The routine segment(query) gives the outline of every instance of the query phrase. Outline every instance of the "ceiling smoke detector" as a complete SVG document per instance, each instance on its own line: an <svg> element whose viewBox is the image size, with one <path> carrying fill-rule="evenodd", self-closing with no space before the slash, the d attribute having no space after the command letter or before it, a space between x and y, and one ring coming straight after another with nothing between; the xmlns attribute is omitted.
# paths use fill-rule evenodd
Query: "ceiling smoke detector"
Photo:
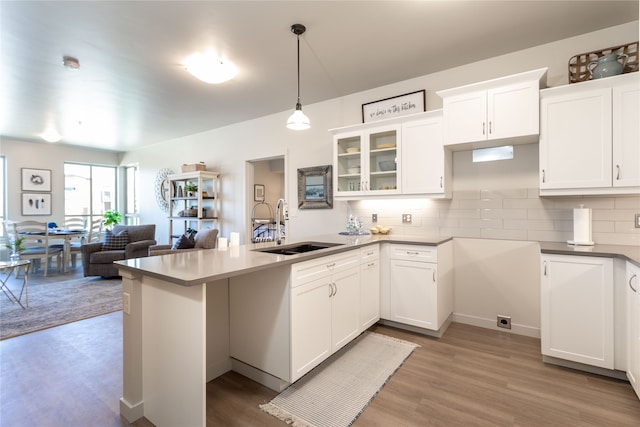
<svg viewBox="0 0 640 427"><path fill-rule="evenodd" d="M80 64L78 59L70 56L63 56L63 64L65 68L73 70L77 70L80 68Z"/></svg>

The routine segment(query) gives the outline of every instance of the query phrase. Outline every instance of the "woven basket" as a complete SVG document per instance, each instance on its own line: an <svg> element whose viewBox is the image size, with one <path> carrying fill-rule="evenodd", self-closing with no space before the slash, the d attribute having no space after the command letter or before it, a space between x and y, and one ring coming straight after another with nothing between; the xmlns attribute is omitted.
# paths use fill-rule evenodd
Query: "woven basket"
<svg viewBox="0 0 640 427"><path fill-rule="evenodd" d="M570 58L568 65L569 83L581 82L590 80L591 76L587 68L589 63L598 59L603 56L613 53L622 54L626 54L628 58L622 73L628 73L638 71L638 41L631 43L576 55Z"/></svg>

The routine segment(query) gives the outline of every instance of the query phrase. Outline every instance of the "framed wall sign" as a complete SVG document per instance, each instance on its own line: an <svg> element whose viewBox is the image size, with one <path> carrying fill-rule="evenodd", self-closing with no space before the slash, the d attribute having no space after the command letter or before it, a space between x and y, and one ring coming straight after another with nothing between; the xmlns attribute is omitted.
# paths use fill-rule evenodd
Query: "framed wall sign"
<svg viewBox="0 0 640 427"><path fill-rule="evenodd" d="M363 123L371 122L410 114L414 114L426 111L426 90L420 90L418 91L409 93L368 103L362 105L362 113Z"/></svg>
<svg viewBox="0 0 640 427"><path fill-rule="evenodd" d="M264 202L265 198L265 186L261 184L254 184L254 201L260 202Z"/></svg>
<svg viewBox="0 0 640 427"><path fill-rule="evenodd" d="M29 215L51 215L51 193L22 193L22 215L26 216Z"/></svg>
<svg viewBox="0 0 640 427"><path fill-rule="evenodd" d="M34 191L51 192L51 170L22 168L21 170L22 178L22 191Z"/></svg>
<svg viewBox="0 0 640 427"><path fill-rule="evenodd" d="M299 209L331 209L333 205L332 174L332 165L323 166L298 169L298 205Z"/></svg>

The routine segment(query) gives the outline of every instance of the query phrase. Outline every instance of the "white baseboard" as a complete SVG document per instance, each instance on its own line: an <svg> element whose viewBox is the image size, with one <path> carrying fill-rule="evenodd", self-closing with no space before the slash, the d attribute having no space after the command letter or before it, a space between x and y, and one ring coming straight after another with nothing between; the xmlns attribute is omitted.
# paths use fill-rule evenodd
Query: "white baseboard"
<svg viewBox="0 0 640 427"><path fill-rule="evenodd" d="M283 380L258 369L252 366L231 357L232 370L277 392L280 392L290 385L290 383Z"/></svg>
<svg viewBox="0 0 640 427"><path fill-rule="evenodd" d="M125 419L128 423L132 423L144 416L144 407L143 402L133 405L128 402L123 398L121 398L119 408L120 406L120 413L121 417Z"/></svg>
<svg viewBox="0 0 640 427"><path fill-rule="evenodd" d="M459 313L454 313L452 321L456 322L490 329L527 336L535 338L540 338L540 328L517 324L512 322L512 328L510 329L501 328L496 325L496 320L461 314Z"/></svg>

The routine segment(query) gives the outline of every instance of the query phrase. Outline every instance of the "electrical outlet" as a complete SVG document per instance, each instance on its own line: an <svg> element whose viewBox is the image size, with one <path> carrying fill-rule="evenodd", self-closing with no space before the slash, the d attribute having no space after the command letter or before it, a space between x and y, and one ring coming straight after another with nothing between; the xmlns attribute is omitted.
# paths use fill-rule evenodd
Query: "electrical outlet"
<svg viewBox="0 0 640 427"><path fill-rule="evenodd" d="M640 228L640 213L636 214L635 215L635 224L634 222L635 228Z"/></svg>
<svg viewBox="0 0 640 427"><path fill-rule="evenodd" d="M510 316L506 316L498 315L497 318L497 326L501 328L510 329L511 329L511 318Z"/></svg>
<svg viewBox="0 0 640 427"><path fill-rule="evenodd" d="M372 223L377 223L378 217L376 213L373 213L372 216L372 220L371 218Z"/></svg>
<svg viewBox="0 0 640 427"><path fill-rule="evenodd" d="M412 222L412 214L402 214L402 223L407 224L411 224Z"/></svg>
<svg viewBox="0 0 640 427"><path fill-rule="evenodd" d="M125 292L123 294L123 310L124 314L130 314L131 310L130 294Z"/></svg>

